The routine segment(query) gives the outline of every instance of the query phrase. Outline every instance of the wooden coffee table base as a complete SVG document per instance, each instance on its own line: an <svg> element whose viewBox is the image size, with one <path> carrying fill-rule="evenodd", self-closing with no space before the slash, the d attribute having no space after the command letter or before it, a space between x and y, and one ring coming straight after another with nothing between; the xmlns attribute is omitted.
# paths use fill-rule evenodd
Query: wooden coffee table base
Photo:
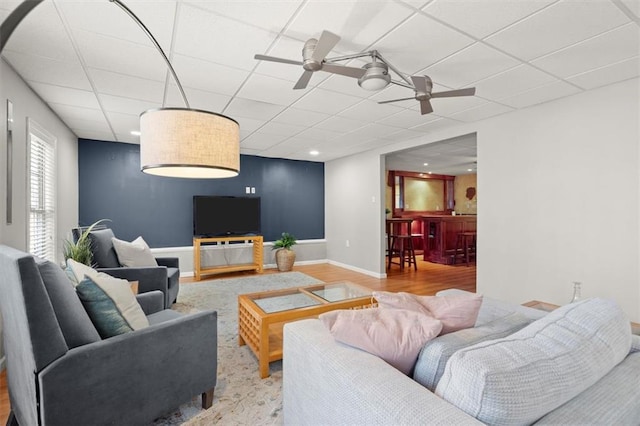
<svg viewBox="0 0 640 426"><path fill-rule="evenodd" d="M281 360L283 355L283 328L286 323L301 319L315 317L325 312L338 309L354 309L372 307L372 300L370 296L332 302L327 301L309 291L322 287L321 285L248 294L238 296L238 306L239 346L247 345L257 357L259 364L259 373L261 378L269 377L269 362ZM284 296L302 292L320 303L316 305L268 313L264 312L255 302L256 299L281 295Z"/></svg>

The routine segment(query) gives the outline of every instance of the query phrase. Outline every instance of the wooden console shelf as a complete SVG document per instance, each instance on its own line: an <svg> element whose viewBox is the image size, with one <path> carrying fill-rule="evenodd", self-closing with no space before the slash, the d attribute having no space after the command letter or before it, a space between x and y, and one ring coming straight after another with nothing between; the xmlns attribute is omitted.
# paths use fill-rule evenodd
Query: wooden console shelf
<svg viewBox="0 0 640 426"><path fill-rule="evenodd" d="M259 273L263 273L263 236L229 236L225 237L208 237L204 238L194 237L193 241L194 253L194 275L196 280L199 281L202 275L233 272L241 271L254 270ZM253 263L249 263L206 267L201 267L201 244L206 243L223 244L233 242L244 242L253 242Z"/></svg>

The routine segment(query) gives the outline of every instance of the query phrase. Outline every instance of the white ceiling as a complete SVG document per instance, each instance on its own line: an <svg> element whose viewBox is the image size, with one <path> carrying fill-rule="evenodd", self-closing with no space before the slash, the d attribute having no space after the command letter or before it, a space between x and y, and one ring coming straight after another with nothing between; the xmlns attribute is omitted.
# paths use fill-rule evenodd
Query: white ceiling
<svg viewBox="0 0 640 426"><path fill-rule="evenodd" d="M355 1L279 0L257 1L125 0L126 4L141 18L167 52L187 93L191 107L225 114L240 122L242 154L319 161L326 161L427 134L435 129L478 120L640 76L640 0L386 0ZM138 26L109 0L48 0L36 7L16 29L2 55L80 138L137 143L137 137L129 133L138 128L138 116L144 109L184 105L161 57ZM413 96L412 90L394 84L379 92L364 91L353 78L316 72L306 90L292 90L302 70L294 65L255 61L254 53L300 60L304 40L319 36L324 29L343 37L329 57L375 49L405 74L429 74L437 91L476 86L476 96L432 100L435 113L421 116L417 100L380 105L377 101ZM7 0L0 2L0 19L4 19L20 2ZM320 154L312 158L308 151L317 150ZM363 61L354 61L348 65L360 66Z"/></svg>

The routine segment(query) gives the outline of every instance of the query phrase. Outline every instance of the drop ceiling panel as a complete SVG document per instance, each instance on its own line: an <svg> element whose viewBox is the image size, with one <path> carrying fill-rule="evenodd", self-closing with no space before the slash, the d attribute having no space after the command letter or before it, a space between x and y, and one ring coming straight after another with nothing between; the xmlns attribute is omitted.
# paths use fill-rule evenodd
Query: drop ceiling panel
<svg viewBox="0 0 640 426"><path fill-rule="evenodd" d="M434 17L446 22L475 37L481 39L551 4L554 0L539 0L533 1L527 0L511 1L507 0L479 1L463 1L435 0L424 7L423 11Z"/></svg>
<svg viewBox="0 0 640 426"><path fill-rule="evenodd" d="M183 87L189 87L230 96L234 95L249 75L248 72L234 68L182 55L175 55L172 64Z"/></svg>
<svg viewBox="0 0 640 426"><path fill-rule="evenodd" d="M105 111L112 112L117 112L125 114L139 115L142 112L151 109L161 107L157 103L134 99L102 94L100 97L101 104Z"/></svg>
<svg viewBox="0 0 640 426"><path fill-rule="evenodd" d="M68 88L41 83L31 82L30 85L38 94L42 98L47 102L70 105L87 108L96 109L100 108L98 101L93 91Z"/></svg>
<svg viewBox="0 0 640 426"><path fill-rule="evenodd" d="M378 121L378 123L389 126L393 126L401 128L408 128L422 124L424 124L425 120L425 116L419 114L412 110L402 110L394 114L388 116Z"/></svg>
<svg viewBox="0 0 640 426"><path fill-rule="evenodd" d="M342 133L316 127L313 127L297 134L296 137L300 139L307 139L322 142L332 140L341 135Z"/></svg>
<svg viewBox="0 0 640 426"><path fill-rule="evenodd" d="M75 38L77 44L85 64L90 67L113 72L159 81L163 81L166 73L166 66L162 58L151 44L146 46L86 31L78 31Z"/></svg>
<svg viewBox="0 0 640 426"><path fill-rule="evenodd" d="M377 104L376 102L368 100L364 100L359 103L341 112L341 116L352 119L362 121L377 121L399 112L403 110L402 108L389 104Z"/></svg>
<svg viewBox="0 0 640 426"><path fill-rule="evenodd" d="M140 27L121 9L113 2L63 1L56 1L57 6L68 23L74 30L83 30L111 36L143 45L151 45L151 41ZM124 3L138 16L151 32L165 51L169 50L171 42L172 26L165 23L169 22L173 23L177 4L175 0L164 0L155 2L143 1L125 1Z"/></svg>
<svg viewBox="0 0 640 426"><path fill-rule="evenodd" d="M476 43L438 63L418 73L429 75L433 81L443 85L455 88L460 88L468 86L474 82L514 67L521 63L517 60L481 43Z"/></svg>
<svg viewBox="0 0 640 426"><path fill-rule="evenodd" d="M472 39L423 15L414 15L375 44L375 48L382 52L384 57L395 65L401 71L407 74L413 74L419 70L426 68L444 58L473 43Z"/></svg>
<svg viewBox="0 0 640 426"><path fill-rule="evenodd" d="M220 113L230 101L231 97L226 95L188 88L184 88L187 99L191 108ZM170 107L185 107L184 101L179 91L175 85L171 85L168 91L165 106Z"/></svg>
<svg viewBox="0 0 640 426"><path fill-rule="evenodd" d="M294 108L288 108L274 118L274 122L279 122L307 126L313 126L325 120L331 116L327 114L311 111Z"/></svg>
<svg viewBox="0 0 640 426"><path fill-rule="evenodd" d="M272 32L277 33L284 27L294 14L302 2L302 0L289 0L285 1L277 0L247 1L243 0L225 1L191 1L183 1L183 3L192 7L208 11L220 16L245 24Z"/></svg>
<svg viewBox="0 0 640 426"><path fill-rule="evenodd" d="M260 130L261 133L266 133L285 136L291 137L303 131L308 127L304 126L290 124L280 123L272 121L264 125Z"/></svg>
<svg viewBox="0 0 640 426"><path fill-rule="evenodd" d="M640 52L640 28L636 23L631 23L618 28L533 61L535 66L561 77L566 77L591 70L596 68L637 56Z"/></svg>
<svg viewBox="0 0 640 426"><path fill-rule="evenodd" d="M640 19L640 3L636 0L621 0L622 2L636 18Z"/></svg>
<svg viewBox="0 0 640 426"><path fill-rule="evenodd" d="M504 72L475 83L476 91L477 96L489 99L495 100L499 99L540 86L556 81L554 77L531 66L527 65L521 65Z"/></svg>
<svg viewBox="0 0 640 426"><path fill-rule="evenodd" d="M18 26L12 36L7 42L5 49L21 53L27 55L34 55L52 59L59 61L70 61L77 62L77 58L71 41L59 16L53 3L45 2L36 7Z"/></svg>
<svg viewBox="0 0 640 426"><path fill-rule="evenodd" d="M240 131L240 138L243 139L247 137L258 129L263 125L264 125L265 121L261 120L257 120L243 117L232 117L239 123Z"/></svg>
<svg viewBox="0 0 640 426"><path fill-rule="evenodd" d="M252 149L256 149L260 150L265 149L278 144L285 140L287 137L285 136L270 134L263 133L259 131L252 134L252 135L244 139L241 143L241 147Z"/></svg>
<svg viewBox="0 0 640 426"><path fill-rule="evenodd" d="M492 102L487 102L486 104L451 115L452 118L466 122L473 122L485 119L494 116L512 111L514 108Z"/></svg>
<svg viewBox="0 0 640 426"><path fill-rule="evenodd" d="M286 106L291 104L313 89L308 88L303 90L292 90L290 81L284 80L268 76L253 74L242 87L237 94L239 97Z"/></svg>
<svg viewBox="0 0 640 426"><path fill-rule="evenodd" d="M98 92L102 94L107 94L117 96L124 96L152 102L159 104L162 102L164 91L164 84L162 81L150 80L119 73L95 69L89 69L90 76Z"/></svg>
<svg viewBox="0 0 640 426"><path fill-rule="evenodd" d="M300 12L286 30L286 35L302 40L306 40L312 37L319 38L322 31L327 30L340 36L341 40L335 50L356 52L364 50L400 22L410 16L411 10L394 2L337 1L328 3L320 1L311 1L306 3Z"/></svg>
<svg viewBox="0 0 640 426"><path fill-rule="evenodd" d="M436 130L456 125L460 123L460 121L440 117L434 120L428 122L422 125L416 126L412 128L412 130L423 131L426 133L429 133Z"/></svg>
<svg viewBox="0 0 640 426"><path fill-rule="evenodd" d="M66 87L84 90L91 90L91 86L82 68L78 62L62 62L46 58L26 55L12 51L5 51L1 54L6 57L11 64L22 77L29 82L37 82Z"/></svg>
<svg viewBox="0 0 640 426"><path fill-rule="evenodd" d="M84 139L88 139L102 141L108 141L117 142L116 137L113 133L109 132L101 132L98 130L88 130L76 129L72 127L71 130L80 138Z"/></svg>
<svg viewBox="0 0 640 426"><path fill-rule="evenodd" d="M269 120L273 118L285 108L280 105L241 98L239 97L234 97L227 107L222 113L231 117L244 117L259 120Z"/></svg>
<svg viewBox="0 0 640 426"><path fill-rule="evenodd" d="M320 123L315 126L317 128L330 130L339 133L349 132L361 127L366 124L366 120L363 121L359 120L355 120L347 118L340 116L334 116Z"/></svg>
<svg viewBox="0 0 640 426"><path fill-rule="evenodd" d="M624 15L611 1L573 1L569 0L556 3L501 31L487 39L488 43L503 50L526 60L530 60L552 52L629 22L629 18Z"/></svg>
<svg viewBox="0 0 640 426"><path fill-rule="evenodd" d="M274 38L274 34L262 29L211 13L199 8L184 4L180 11L178 26L178 32L175 42L175 52L181 54L249 71L256 67L256 62L253 58L254 54L265 51Z"/></svg>
<svg viewBox="0 0 640 426"><path fill-rule="evenodd" d="M55 112L64 120L79 120L92 121L100 123L106 123L105 117L102 111L98 110L80 107L66 105L53 103L50 103Z"/></svg>
<svg viewBox="0 0 640 426"><path fill-rule="evenodd" d="M361 98L316 88L311 91L305 96L293 104L296 108L330 114L335 114L361 101Z"/></svg>
<svg viewBox="0 0 640 426"><path fill-rule="evenodd" d="M515 108L521 108L534 105L574 94L580 91L578 88L564 82L558 82L547 85L509 97L500 100L501 103L506 104Z"/></svg>
<svg viewBox="0 0 640 426"><path fill-rule="evenodd" d="M139 130L139 124L140 120L138 115L126 114L115 112L108 112L107 115L110 124L115 128L128 129L129 131L125 133L121 133L127 135L132 136L130 132ZM139 140L136 135L135 140Z"/></svg>
<svg viewBox="0 0 640 426"><path fill-rule="evenodd" d="M613 83L640 76L640 57L636 57L631 59L614 64L568 78L569 81L585 89L591 89Z"/></svg>

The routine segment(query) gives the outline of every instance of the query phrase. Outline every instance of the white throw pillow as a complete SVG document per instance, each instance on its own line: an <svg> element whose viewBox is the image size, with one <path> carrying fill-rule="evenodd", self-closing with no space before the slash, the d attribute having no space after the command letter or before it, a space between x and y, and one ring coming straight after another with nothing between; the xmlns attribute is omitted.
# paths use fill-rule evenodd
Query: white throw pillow
<svg viewBox="0 0 640 426"><path fill-rule="evenodd" d="M149 247L142 237L140 236L132 242L123 241L113 237L112 240L116 254L121 265L127 267L147 267L158 266L156 259L151 252Z"/></svg>
<svg viewBox="0 0 640 426"><path fill-rule="evenodd" d="M149 326L149 322L131 289L129 282L123 279L116 278L104 273L99 272L87 266L68 258L67 265L75 281L74 283L76 291L88 314L102 338L106 338L129 331L141 329Z"/></svg>
<svg viewBox="0 0 640 426"><path fill-rule="evenodd" d="M435 393L485 424L500 425L514 425L531 424L544 415L570 400L594 384L628 355L631 345L631 334L629 322L621 308L613 301L604 299L588 299L581 302L563 306L508 337L481 343L459 350L452 355L446 365L444 373L437 386Z"/></svg>

